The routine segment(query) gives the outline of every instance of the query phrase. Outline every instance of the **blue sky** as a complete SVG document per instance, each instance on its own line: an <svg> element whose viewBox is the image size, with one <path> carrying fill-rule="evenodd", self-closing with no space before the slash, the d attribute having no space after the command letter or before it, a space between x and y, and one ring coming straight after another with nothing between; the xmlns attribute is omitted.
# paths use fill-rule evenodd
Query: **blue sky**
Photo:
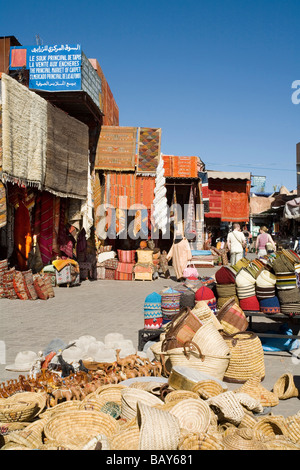
<svg viewBox="0 0 300 470"><path fill-rule="evenodd" d="M296 145L300 140L300 105L292 104L292 83L300 78L300 64L297 49L299 42L300 0L183 0L155 0L148 2L137 0L91 0L87 2L72 0L44 2L15 0L1 4L0 35L15 35L22 45L36 44L36 34L46 44L80 43L88 58L97 58L109 83L119 108L121 126L162 127L162 152L166 154L200 156L208 169L226 171L246 171L267 177L266 191L272 191L274 185L285 185L289 190L296 189Z"/></svg>

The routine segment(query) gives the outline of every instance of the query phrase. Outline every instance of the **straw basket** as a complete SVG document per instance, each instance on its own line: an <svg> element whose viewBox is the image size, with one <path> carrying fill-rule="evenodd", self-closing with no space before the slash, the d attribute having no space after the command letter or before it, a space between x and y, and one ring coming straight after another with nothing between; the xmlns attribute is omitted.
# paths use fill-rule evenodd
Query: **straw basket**
<svg viewBox="0 0 300 470"><path fill-rule="evenodd" d="M167 394L165 398L165 403L168 403L173 401L186 399L189 398L198 399L199 397L196 392L185 390L174 390Z"/></svg>
<svg viewBox="0 0 300 470"><path fill-rule="evenodd" d="M288 437L288 429L285 420L282 416L276 416L273 415L260 418L258 422L254 425L253 430L257 432L257 431L261 432L264 436L268 437L283 436Z"/></svg>
<svg viewBox="0 0 300 470"><path fill-rule="evenodd" d="M124 419L130 420L137 416L137 404L138 402L153 406L163 404L163 401L156 396L147 391L128 387L122 391L121 408L121 417Z"/></svg>
<svg viewBox="0 0 300 470"><path fill-rule="evenodd" d="M180 424L178 419L172 412L175 407L169 412L149 406L138 401L137 408L137 420L140 432L139 450L176 450L177 448L180 436Z"/></svg>
<svg viewBox="0 0 300 470"><path fill-rule="evenodd" d="M226 336L224 334L224 338L230 349L230 359L228 367L224 376L224 381L235 383L244 383L250 378L255 375L259 375L263 381L265 374L264 354L261 342L259 338L255 333L248 331L244 332L241 332Z"/></svg>
<svg viewBox="0 0 300 470"><path fill-rule="evenodd" d="M210 409L207 403L203 400L199 398L196 399L190 398L179 402L173 407L169 411L172 415L177 417L179 421L181 429L185 429L189 432L206 432L210 424L210 417L211 419Z"/></svg>
<svg viewBox="0 0 300 470"><path fill-rule="evenodd" d="M40 419L34 422L29 425L23 430L11 433L8 437L8 442L13 442L17 444L23 445L32 449L39 448L43 443L43 429L49 419L45 418L44 419Z"/></svg>
<svg viewBox="0 0 300 470"><path fill-rule="evenodd" d="M222 386L222 385L214 380L205 380L197 382L194 386L193 385L192 391L196 393L203 399L208 399L226 391Z"/></svg>
<svg viewBox="0 0 300 470"><path fill-rule="evenodd" d="M207 321L212 320L215 326L218 330L223 330L223 327L219 321L214 313L205 301L198 301L192 311L199 319L204 325Z"/></svg>
<svg viewBox="0 0 300 470"><path fill-rule="evenodd" d="M224 446L220 440L215 436L208 433L190 433L185 435L181 438L178 446L178 450L224 450Z"/></svg>
<svg viewBox="0 0 300 470"><path fill-rule="evenodd" d="M203 354L198 345L191 341L185 343L183 348L174 348L166 353L170 361L172 368L178 366L191 368L205 373L222 380L229 364L230 354L224 355ZM162 357L164 357L164 353L162 353Z"/></svg>
<svg viewBox="0 0 300 470"><path fill-rule="evenodd" d="M117 433L112 436L109 441L111 450L139 450L139 445L140 431L137 424L125 428L121 430Z"/></svg>
<svg viewBox="0 0 300 470"><path fill-rule="evenodd" d="M42 392L20 392L11 396L6 399L6 403L20 403L18 402L25 403L23 402L33 403L37 405L36 415L35 413L34 417L38 416L44 409L45 409L47 400L47 394Z"/></svg>
<svg viewBox="0 0 300 470"><path fill-rule="evenodd" d="M229 347L225 341L223 337L214 324L213 320L209 320L197 330L192 339L193 343L197 344L201 350L204 355L211 355L223 357L228 357L230 353Z"/></svg>
<svg viewBox="0 0 300 470"><path fill-rule="evenodd" d="M297 387L295 385L293 375L290 373L285 373L276 381L273 388L273 392L279 397L277 398L284 400L293 397L298 397L299 395L299 391Z"/></svg>
<svg viewBox="0 0 300 470"><path fill-rule="evenodd" d="M217 318L223 327L225 333L231 335L241 331L245 331L248 327L248 321L243 311L236 302L235 299L231 299L222 306L217 315Z"/></svg>
<svg viewBox="0 0 300 470"><path fill-rule="evenodd" d="M29 421L33 419L36 415L38 413L39 409L37 402L9 402L5 403L1 402L0 407L0 421L2 422Z"/></svg>
<svg viewBox="0 0 300 470"><path fill-rule="evenodd" d="M47 417L49 418L54 416L55 414L60 413L66 411L75 410L79 409L79 406L83 403L79 400L70 400L61 403L45 410L40 416L41 417Z"/></svg>
<svg viewBox="0 0 300 470"><path fill-rule="evenodd" d="M300 450L300 445L293 442L287 438L282 436L276 436L271 439L266 440L264 443L265 447L266 445L267 450L278 450L282 451L295 450Z"/></svg>
<svg viewBox="0 0 300 470"><path fill-rule="evenodd" d="M261 379L259 375L255 375L246 381L236 392L246 393L252 397L260 402L262 406L266 407L270 407L277 406L279 402L278 396L272 392L268 390L261 385Z"/></svg>
<svg viewBox="0 0 300 470"><path fill-rule="evenodd" d="M220 394L207 400L208 405L209 405L218 417L219 421L226 421L235 425L238 426L241 422L244 416L245 412L242 406L232 391L228 391Z"/></svg>
<svg viewBox="0 0 300 470"><path fill-rule="evenodd" d="M98 397L94 396L87 400L84 400L80 406L79 407L80 410L90 410L99 411L108 414L114 418L116 419L120 416L121 412L121 404L118 403L113 401L107 401L106 397L102 397L100 396Z"/></svg>
<svg viewBox="0 0 300 470"><path fill-rule="evenodd" d="M288 431L288 435L290 440L295 443L300 443L300 419L299 415L295 415L286 418L286 424Z"/></svg>
<svg viewBox="0 0 300 470"><path fill-rule="evenodd" d="M185 307L167 324L165 332L165 337L162 343L162 351L166 352L170 349L173 349L178 347L182 347L185 342L191 340L195 334L202 324L196 315L191 311L189 307Z"/></svg>
<svg viewBox="0 0 300 470"><path fill-rule="evenodd" d="M266 450L264 443L256 439L251 429L244 428L242 429L233 429L229 431L223 439L223 443L226 450L245 450L249 451L254 450Z"/></svg>
<svg viewBox="0 0 300 470"><path fill-rule="evenodd" d="M61 413L51 418L46 424L44 428L44 433L47 438L58 441L64 445L79 445L83 446L94 437L102 433L109 437L113 434L118 426L117 420L104 413L93 411L77 410Z"/></svg>

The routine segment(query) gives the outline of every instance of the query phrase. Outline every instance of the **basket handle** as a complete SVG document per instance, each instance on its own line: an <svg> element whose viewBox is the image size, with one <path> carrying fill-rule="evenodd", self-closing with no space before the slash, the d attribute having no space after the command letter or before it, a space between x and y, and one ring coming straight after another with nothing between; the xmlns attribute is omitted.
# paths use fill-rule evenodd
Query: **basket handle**
<svg viewBox="0 0 300 470"><path fill-rule="evenodd" d="M198 345L192 341L188 341L184 343L183 348L184 355L185 355L187 359L189 359L191 354L191 352L198 352L200 358L202 362L205 360L205 355L202 354L200 349ZM186 349L189 348L188 350Z"/></svg>
<svg viewBox="0 0 300 470"><path fill-rule="evenodd" d="M241 332L237 332L231 335L225 335L225 338L229 340L232 340L232 345L235 346L236 346L238 340L236 337L236 336L241 335L247 335L251 338L250 339L255 339L257 336L255 332L249 331L239 331ZM240 341L246 340L246 338L242 338L241 337ZM247 338L248 339L250 338Z"/></svg>
<svg viewBox="0 0 300 470"><path fill-rule="evenodd" d="M166 334L170 335L171 336L175 333L176 329L182 324L191 312L190 308L188 307L184 307L175 315L174 316L170 323L170 327L169 324L166 329ZM178 323L174 324L178 318L179 320L179 322Z"/></svg>

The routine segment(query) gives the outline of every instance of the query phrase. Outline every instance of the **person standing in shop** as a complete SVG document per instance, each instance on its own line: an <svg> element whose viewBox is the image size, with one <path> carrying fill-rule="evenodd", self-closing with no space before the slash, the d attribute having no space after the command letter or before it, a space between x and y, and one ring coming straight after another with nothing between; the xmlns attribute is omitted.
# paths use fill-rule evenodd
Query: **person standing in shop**
<svg viewBox="0 0 300 470"><path fill-rule="evenodd" d="M228 234L227 239L227 245L230 252L230 263L231 265L235 265L239 260L243 258L243 254L244 248L246 245L246 240L245 236L243 232L241 232L240 226L238 223L234 223L233 226L233 230Z"/></svg>

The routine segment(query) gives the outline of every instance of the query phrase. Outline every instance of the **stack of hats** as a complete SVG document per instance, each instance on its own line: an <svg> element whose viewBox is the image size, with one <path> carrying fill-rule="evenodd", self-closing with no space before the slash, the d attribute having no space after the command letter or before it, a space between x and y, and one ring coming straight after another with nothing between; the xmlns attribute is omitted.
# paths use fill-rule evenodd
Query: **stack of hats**
<svg viewBox="0 0 300 470"><path fill-rule="evenodd" d="M213 290L206 286L202 286L196 291L195 296L195 302L197 306L197 302L204 301L213 312L216 313L217 309L217 301L214 293Z"/></svg>
<svg viewBox="0 0 300 470"><path fill-rule="evenodd" d="M246 268L242 268L236 276L236 283L237 295L239 300L239 304L242 310L249 311L259 311L260 309L259 303L256 294L255 286L256 282L255 278Z"/></svg>
<svg viewBox="0 0 300 470"><path fill-rule="evenodd" d="M276 254L276 258L272 259L272 267L276 276L276 285L280 306L280 312L287 314L300 314L300 293L297 284L297 274L295 266L296 260L292 254L291 250L285 250Z"/></svg>
<svg viewBox="0 0 300 470"><path fill-rule="evenodd" d="M215 273L215 277L217 284L234 284L235 282L236 275L236 271L232 268L229 266L223 266Z"/></svg>
<svg viewBox="0 0 300 470"><path fill-rule="evenodd" d="M144 307L144 329L158 329L162 327L162 323L163 319L162 317L161 300L161 295L155 292L150 294L145 298Z"/></svg>
<svg viewBox="0 0 300 470"><path fill-rule="evenodd" d="M167 323L173 319L174 315L175 315L180 312L180 303L181 293L176 290L172 288L168 288L162 292L161 297L162 320L163 325Z"/></svg>
<svg viewBox="0 0 300 470"><path fill-rule="evenodd" d="M243 267L247 267L250 262L248 259L244 258L240 259L235 265L232 265L232 268L237 272L239 272Z"/></svg>
<svg viewBox="0 0 300 470"><path fill-rule="evenodd" d="M280 305L278 297L276 295L276 276L267 269L261 271L256 280L256 293L260 306L260 311L266 314L271 314L280 313Z"/></svg>

